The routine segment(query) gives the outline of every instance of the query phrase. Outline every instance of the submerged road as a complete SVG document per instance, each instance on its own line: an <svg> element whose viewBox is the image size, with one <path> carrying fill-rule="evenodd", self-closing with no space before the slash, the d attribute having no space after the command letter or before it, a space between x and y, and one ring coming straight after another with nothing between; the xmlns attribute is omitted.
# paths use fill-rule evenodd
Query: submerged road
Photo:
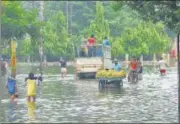
<svg viewBox="0 0 180 124"><path fill-rule="evenodd" d="M150 70L145 72L143 81L141 81L137 84L131 84L124 80L124 85L122 89L112 88L99 91L97 80L82 80L74 81L74 74L69 74L63 81L58 75L54 75L45 76L44 82L38 87L36 107L28 108L25 97L25 92L24 79L26 75L21 72L17 77L20 96L16 104L12 105L9 101L7 91L4 87L5 79L1 78L0 83L0 96L1 98L0 115L1 122L67 122L75 122L80 123L93 122L100 123L102 122L107 123L118 122L116 123L129 122L168 122L172 123L178 121L178 98L177 75L177 69L169 69L167 74L165 77L161 77L158 73L154 73ZM30 119L30 115L34 117L34 119Z"/></svg>

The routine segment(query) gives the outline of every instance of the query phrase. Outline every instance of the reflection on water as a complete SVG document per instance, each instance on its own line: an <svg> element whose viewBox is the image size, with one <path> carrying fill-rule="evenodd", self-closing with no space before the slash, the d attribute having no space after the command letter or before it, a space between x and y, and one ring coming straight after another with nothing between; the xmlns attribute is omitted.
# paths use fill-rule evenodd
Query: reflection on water
<svg viewBox="0 0 180 124"><path fill-rule="evenodd" d="M16 119L15 111L17 106L17 101L11 101L13 102L9 101L9 106L8 119L9 122L14 122Z"/></svg>
<svg viewBox="0 0 180 124"><path fill-rule="evenodd" d="M7 106L9 101L6 99L9 97L5 95L1 101L3 108L1 108L1 114L3 113L2 121L7 122L27 122L28 120L31 122L69 122L84 123L89 122L104 123L137 122L165 122L177 122L178 113L177 100L178 102L177 81L177 70L169 70L167 75L163 77L156 73L148 73L144 74L143 80L133 85L124 80L124 84L121 89L115 88L99 89L97 80L82 80L74 81L72 80L74 75L70 75L66 79L62 81L59 76L46 76L43 83L37 88L37 99L36 104L32 103L26 103L25 88L23 80L25 76L21 75L18 76L18 83L20 97L16 106L15 109L12 109ZM15 115L16 119L8 119L8 115ZM9 114L9 110L13 110L12 114ZM56 77L57 81L54 81Z"/></svg>
<svg viewBox="0 0 180 124"><path fill-rule="evenodd" d="M115 95L122 94L125 92L125 89L121 87L115 88L117 87L109 87L100 89L99 88L99 92L105 95L111 94Z"/></svg>
<svg viewBox="0 0 180 124"><path fill-rule="evenodd" d="M36 112L35 113L36 107L36 106L35 102L27 102L28 112L29 120L35 120Z"/></svg>

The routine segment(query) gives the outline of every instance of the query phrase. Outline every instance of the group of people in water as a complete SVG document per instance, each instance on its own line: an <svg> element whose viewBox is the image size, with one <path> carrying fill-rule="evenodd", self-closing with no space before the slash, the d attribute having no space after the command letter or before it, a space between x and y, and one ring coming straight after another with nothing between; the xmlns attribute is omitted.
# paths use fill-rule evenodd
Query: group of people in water
<svg viewBox="0 0 180 124"><path fill-rule="evenodd" d="M39 85L42 80L42 76L37 77L33 74L35 73L30 73L29 72L28 77L25 78L26 90L27 102L35 102L36 98L36 86ZM16 74L14 73L12 73L11 76L8 76L7 83L6 82L6 87L10 96L10 99L13 103L14 99L18 98L19 94L18 96L18 91L16 79Z"/></svg>
<svg viewBox="0 0 180 124"><path fill-rule="evenodd" d="M143 67L141 62L136 59L136 57L132 57L132 59L129 64L127 69L130 69L128 76L128 80L130 83L130 79L133 73L136 72L139 74L137 75L139 80L142 80ZM115 59L114 62L113 66L113 70L118 71L120 71L122 68L123 67L119 64L117 59Z"/></svg>
<svg viewBox="0 0 180 124"><path fill-rule="evenodd" d="M42 75L40 76L35 76L35 74L31 72L31 73L28 74L28 77L25 78L26 90L27 102L35 102L36 100L36 86L40 85L40 84L43 80ZM19 94L18 96L18 90L16 82L16 75L15 73L11 73L11 75L8 74L7 82L6 83L6 87L8 91L8 93L10 96L10 101L14 102L14 99L18 98ZM61 58L59 64L60 62L61 70L61 76L63 79L66 75L67 71L66 66L67 66L66 61L65 59Z"/></svg>
<svg viewBox="0 0 180 124"><path fill-rule="evenodd" d="M29 73L28 77L26 78L25 79L26 84L27 88L27 101L34 101L35 103L36 95L36 85L40 85L39 84L42 80L42 76L36 77L33 73ZM128 80L129 82L130 80L130 78L134 72L137 72L141 81L142 78L143 68L142 64L136 57L132 57L132 60L131 60L127 69L129 69ZM15 80L16 74L12 73L8 78L7 81L6 86L8 90L8 92L10 96L11 101L18 97L18 89L16 83L16 78ZM65 59L61 58L59 62L59 63L61 67L61 77L63 78L66 76L67 72L67 64ZM161 75L165 75L166 73L166 67L167 65L163 59L164 58L160 58L159 63L159 71ZM83 44L88 46L95 45L96 41L94 35L90 35L92 36L88 39L87 40L84 36ZM114 61L113 68L116 71L120 71L122 67L118 62L116 58ZM103 45L110 45L110 43L107 37L106 36L102 42ZM5 70L6 70L6 65L5 63L1 63L1 72ZM93 47L92 46L89 50L92 52L93 51ZM90 56L90 53L89 54Z"/></svg>
<svg viewBox="0 0 180 124"><path fill-rule="evenodd" d="M142 62L138 60L134 55L132 58L132 59L129 64L127 69L129 70L128 77L128 82L130 82L130 78L131 78L133 73L135 72L139 75L136 76L138 76L138 80L142 80L143 76L142 78L143 72L143 67ZM162 57L161 57L158 62L158 69L161 75L162 76L166 74L166 67L168 67L168 64L164 61ZM116 71L120 71L121 69L121 67L116 58L114 62L113 69Z"/></svg>

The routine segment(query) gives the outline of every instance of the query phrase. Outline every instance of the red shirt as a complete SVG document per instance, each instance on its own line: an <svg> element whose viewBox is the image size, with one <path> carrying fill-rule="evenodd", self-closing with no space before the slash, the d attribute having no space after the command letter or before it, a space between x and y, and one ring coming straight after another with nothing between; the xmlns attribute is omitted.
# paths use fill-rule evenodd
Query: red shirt
<svg viewBox="0 0 180 124"><path fill-rule="evenodd" d="M131 70L136 70L137 66L137 62L131 62Z"/></svg>
<svg viewBox="0 0 180 124"><path fill-rule="evenodd" d="M95 38L89 38L88 40L88 44L94 45L96 40Z"/></svg>

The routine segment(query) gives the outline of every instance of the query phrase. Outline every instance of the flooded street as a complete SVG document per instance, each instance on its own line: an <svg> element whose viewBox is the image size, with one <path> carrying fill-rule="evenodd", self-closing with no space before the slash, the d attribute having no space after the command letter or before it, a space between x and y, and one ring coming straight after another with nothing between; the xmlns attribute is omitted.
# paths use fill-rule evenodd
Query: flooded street
<svg viewBox="0 0 180 124"><path fill-rule="evenodd" d="M158 73L154 73L150 70L151 71L146 71L143 77L144 79L137 84L129 84L125 78L124 82L124 86L120 89L114 88L102 90L100 91L98 87L98 82L95 80L82 80L74 81L74 74L70 74L63 80L56 74L45 74L44 81L38 88L37 95L37 99L36 104L34 109L27 106L26 99L24 79L27 75L21 73L17 76L19 92L19 98L16 104L10 106L9 97L7 91L4 87L5 81L3 78L0 82L1 103L0 112L1 118L1 122L30 122L29 118L28 116L33 113L32 111L36 112L32 115L36 118L32 122L73 122L84 123L88 122L105 123L118 122L116 123L125 122L178 122L178 98L177 75L177 69L176 68L172 69L169 69L165 77L161 77Z"/></svg>

